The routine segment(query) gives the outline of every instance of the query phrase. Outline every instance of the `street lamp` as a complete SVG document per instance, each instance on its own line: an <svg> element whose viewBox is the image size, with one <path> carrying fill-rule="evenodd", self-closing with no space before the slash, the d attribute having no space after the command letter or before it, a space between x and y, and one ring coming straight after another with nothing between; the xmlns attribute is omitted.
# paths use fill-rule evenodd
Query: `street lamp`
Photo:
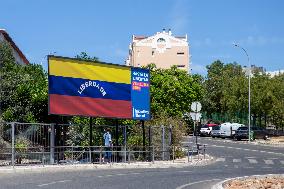
<svg viewBox="0 0 284 189"><path fill-rule="evenodd" d="M250 89L250 84L251 70L251 66L249 57L247 51L242 47L237 44L234 44L234 46L239 48L243 50L245 53L246 54L249 66L248 82L249 82L248 91L249 89L248 94L248 114L249 112L248 119L248 132L249 130L248 137L249 142L251 138L250 134L251 136L250 129L250 124L251 110L250 106L251 104L250 99L251 101L250 92L251 94Z"/></svg>

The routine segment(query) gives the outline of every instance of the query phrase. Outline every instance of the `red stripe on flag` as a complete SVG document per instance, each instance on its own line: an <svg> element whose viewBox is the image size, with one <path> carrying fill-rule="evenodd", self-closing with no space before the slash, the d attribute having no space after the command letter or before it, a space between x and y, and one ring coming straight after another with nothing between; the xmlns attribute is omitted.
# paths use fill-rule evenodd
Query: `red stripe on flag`
<svg viewBox="0 0 284 189"><path fill-rule="evenodd" d="M70 96L53 94L49 94L49 114L72 115L92 116L97 117L104 117L127 118L132 118L132 108L131 101L117 100L93 98L86 97Z"/></svg>

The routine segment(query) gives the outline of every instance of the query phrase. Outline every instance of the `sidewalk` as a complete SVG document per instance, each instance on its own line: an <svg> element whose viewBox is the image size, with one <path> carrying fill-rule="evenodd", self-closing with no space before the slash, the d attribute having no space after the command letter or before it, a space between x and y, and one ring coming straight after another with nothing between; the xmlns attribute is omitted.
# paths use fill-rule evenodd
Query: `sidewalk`
<svg viewBox="0 0 284 189"><path fill-rule="evenodd" d="M199 160L197 155L192 157L192 162L190 157L189 162L187 157L181 159L177 159L173 161L164 161L146 162L142 162L120 163L97 164L79 164L45 165L41 165L19 166L15 166L14 168L10 166L0 167L0 174L13 173L39 172L48 171L64 171L85 170L89 170L96 169L100 170L109 169L122 169L153 168L181 168L191 166L202 166L207 165L213 162L214 158L207 155L206 155L205 159L203 159L204 157L200 155Z"/></svg>

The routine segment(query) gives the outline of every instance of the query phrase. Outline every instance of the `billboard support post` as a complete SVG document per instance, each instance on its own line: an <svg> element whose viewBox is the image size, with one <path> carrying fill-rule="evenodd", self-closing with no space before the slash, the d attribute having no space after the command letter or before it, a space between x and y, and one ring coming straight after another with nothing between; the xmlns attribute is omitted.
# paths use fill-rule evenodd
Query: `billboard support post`
<svg viewBox="0 0 284 189"><path fill-rule="evenodd" d="M146 158L145 149L146 143L145 130L145 124L144 120L142 120L142 124L143 136L143 152L144 150L143 155L144 160Z"/></svg>
<svg viewBox="0 0 284 189"><path fill-rule="evenodd" d="M54 164L54 159L55 143L55 125L53 122L51 125L50 141L50 163L53 164Z"/></svg>
<svg viewBox="0 0 284 189"><path fill-rule="evenodd" d="M90 152L90 162L92 162L92 156L91 155L93 143L93 133L92 122L92 120L93 122L92 117L90 117L90 122L89 120L90 127L89 132L90 130L89 137L89 142L90 150L89 148Z"/></svg>
<svg viewBox="0 0 284 189"><path fill-rule="evenodd" d="M119 130L118 126L119 128L118 119L115 119L115 135L116 139L115 144L115 148L116 154L115 152L116 158L117 162L118 160L118 151L119 139L118 128Z"/></svg>

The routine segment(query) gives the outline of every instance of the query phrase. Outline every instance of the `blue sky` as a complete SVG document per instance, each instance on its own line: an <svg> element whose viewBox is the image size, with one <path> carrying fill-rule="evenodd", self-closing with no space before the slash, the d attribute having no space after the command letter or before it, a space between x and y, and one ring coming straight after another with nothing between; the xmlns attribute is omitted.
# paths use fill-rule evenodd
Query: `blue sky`
<svg viewBox="0 0 284 189"><path fill-rule="evenodd" d="M132 35L152 35L164 28L171 29L174 35L183 35L188 34L192 58L191 63L192 73L206 74L206 66L218 59L226 63L235 61L242 65L248 65L245 53L231 44L237 43L248 51L252 64L265 67L269 72L284 68L284 1L280 0L181 0L106 0L102 1L88 0L48 0L17 0L0 0L0 28L6 29L9 34L31 62L42 63L46 68L46 55L53 52L61 56L73 57L83 51L93 56L97 56L102 61L120 64L124 64L128 52L128 48Z"/></svg>

